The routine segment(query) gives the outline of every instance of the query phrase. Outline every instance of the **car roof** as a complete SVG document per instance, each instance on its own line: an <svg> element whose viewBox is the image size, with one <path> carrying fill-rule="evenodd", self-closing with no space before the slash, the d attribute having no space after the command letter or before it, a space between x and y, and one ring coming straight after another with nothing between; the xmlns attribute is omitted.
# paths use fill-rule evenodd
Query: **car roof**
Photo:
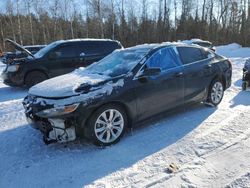
<svg viewBox="0 0 250 188"><path fill-rule="evenodd" d="M150 52L154 52L161 48L170 47L196 47L201 48L201 47L195 44L189 44L178 42L164 42L162 43L145 44L144 44L131 47L127 48L124 49L127 50L137 50L148 51L150 54Z"/></svg>
<svg viewBox="0 0 250 188"><path fill-rule="evenodd" d="M86 41L87 43L87 41L102 42L115 42L120 43L120 42L116 40L106 39L102 39L88 38L79 38L77 39L62 40L58 40L63 43L64 42L82 42Z"/></svg>

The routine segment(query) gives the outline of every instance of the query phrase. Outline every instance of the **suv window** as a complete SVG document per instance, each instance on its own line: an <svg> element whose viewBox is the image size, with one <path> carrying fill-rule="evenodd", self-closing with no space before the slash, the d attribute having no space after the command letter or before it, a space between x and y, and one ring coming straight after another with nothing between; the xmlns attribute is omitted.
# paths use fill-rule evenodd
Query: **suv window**
<svg viewBox="0 0 250 188"><path fill-rule="evenodd" d="M194 62L204 60L202 59L207 59L207 58L202 52L200 49L201 48L193 47L178 47L177 49L180 55L181 59L184 65L185 64L189 64Z"/></svg>
<svg viewBox="0 0 250 188"><path fill-rule="evenodd" d="M109 41L84 41L79 43L79 47L80 53L85 53L87 55L100 55L109 54L115 50L121 48L121 46L119 46L117 42Z"/></svg>
<svg viewBox="0 0 250 188"><path fill-rule="evenodd" d="M146 64L148 68L149 67L153 67L162 68L160 69L165 70L176 67L181 65L179 59L173 49L168 47L169 48L164 48L159 50L150 57Z"/></svg>
<svg viewBox="0 0 250 188"><path fill-rule="evenodd" d="M85 42L81 42L80 41L79 46L80 53L85 53L87 55L94 55L99 54L99 47L98 42L94 41L83 41Z"/></svg>
<svg viewBox="0 0 250 188"><path fill-rule="evenodd" d="M54 51L57 55L58 58L70 58L75 57L77 56L76 51L75 45L65 45L67 46L63 46L58 48Z"/></svg>
<svg viewBox="0 0 250 188"><path fill-rule="evenodd" d="M101 50L103 54L108 54L112 52L117 49L119 49L122 47L116 42L115 42L111 41L113 42L100 42L100 46L102 46L102 48L100 48L100 52Z"/></svg>

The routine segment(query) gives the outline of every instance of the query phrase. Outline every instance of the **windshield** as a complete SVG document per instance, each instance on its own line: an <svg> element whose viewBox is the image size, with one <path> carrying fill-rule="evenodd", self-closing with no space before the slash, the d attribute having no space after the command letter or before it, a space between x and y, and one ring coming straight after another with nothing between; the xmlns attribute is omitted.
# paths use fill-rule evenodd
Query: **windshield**
<svg viewBox="0 0 250 188"><path fill-rule="evenodd" d="M146 54L149 50L149 49L129 49L125 50L119 50L114 52L98 62L93 64L87 68L85 70L93 73L101 74L112 77L128 73Z"/></svg>
<svg viewBox="0 0 250 188"><path fill-rule="evenodd" d="M35 58L40 58L44 56L46 54L52 49L57 46L57 45L61 43L61 41L57 41L55 42L54 42L48 45L40 50L36 53L34 55Z"/></svg>

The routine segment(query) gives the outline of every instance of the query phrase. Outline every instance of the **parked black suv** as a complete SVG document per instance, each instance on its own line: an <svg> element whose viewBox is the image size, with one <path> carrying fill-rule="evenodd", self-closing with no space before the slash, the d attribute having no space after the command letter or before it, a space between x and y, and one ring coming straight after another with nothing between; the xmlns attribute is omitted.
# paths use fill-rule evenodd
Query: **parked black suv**
<svg viewBox="0 0 250 188"><path fill-rule="evenodd" d="M73 40L62 40L54 42L39 51L34 55L23 49L29 56L26 58L15 59L11 64L7 64L6 69L3 71L2 76L5 84L12 86L25 86L30 87L47 79L50 78L68 73L79 67L85 67L93 63L100 60L115 50L123 47L118 41L99 39L75 39ZM17 43L12 43L15 45Z"/></svg>
<svg viewBox="0 0 250 188"><path fill-rule="evenodd" d="M200 47L173 43L155 44L157 45L144 45L116 51L110 55L98 62L93 64L85 69L79 69L69 74L54 78L34 86L29 90L29 94L24 100L25 113L29 122L44 133L44 140L48 143L57 141L64 142L74 140L76 136L82 134L96 144L101 145L109 145L118 141L124 132L126 128L133 126L133 123L144 120L153 116L181 105L200 102L205 102L210 105L216 106L221 102L225 90L231 86L232 67L229 60L216 54L209 49Z"/></svg>

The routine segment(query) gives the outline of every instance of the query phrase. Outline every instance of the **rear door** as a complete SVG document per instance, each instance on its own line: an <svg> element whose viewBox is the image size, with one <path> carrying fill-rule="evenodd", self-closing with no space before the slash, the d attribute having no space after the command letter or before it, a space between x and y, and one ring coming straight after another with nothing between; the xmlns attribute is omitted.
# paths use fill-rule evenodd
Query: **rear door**
<svg viewBox="0 0 250 188"><path fill-rule="evenodd" d="M161 73L157 76L153 76L141 79L139 78L137 79L135 78L137 101L138 113L138 120L143 120L141 119L147 118L155 114L157 114L177 106L183 104L184 87L183 72L183 67L178 57L173 48L168 47L159 50L148 59L143 69L151 68L161 68Z"/></svg>
<svg viewBox="0 0 250 188"><path fill-rule="evenodd" d="M184 97L186 102L191 102L196 101L203 100L206 94L206 91L210 81L211 81L212 71L212 57L208 57L205 52L202 48L194 47L177 47L177 49L181 58L183 64L184 70Z"/></svg>

